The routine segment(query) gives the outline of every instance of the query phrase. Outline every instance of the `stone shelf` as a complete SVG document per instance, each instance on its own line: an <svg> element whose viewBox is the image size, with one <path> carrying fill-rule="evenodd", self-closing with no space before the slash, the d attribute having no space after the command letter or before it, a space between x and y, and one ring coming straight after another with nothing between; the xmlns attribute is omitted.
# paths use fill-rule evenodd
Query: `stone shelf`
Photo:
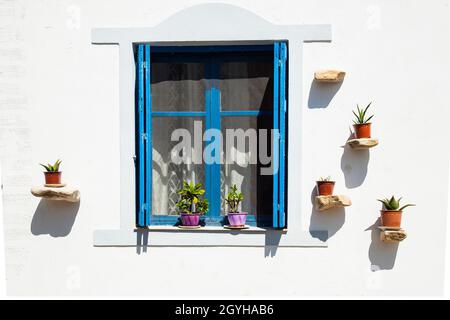
<svg viewBox="0 0 450 320"><path fill-rule="evenodd" d="M380 240L387 243L394 243L402 241L407 237L407 235L406 231L400 228L379 227L380 231L381 229L380 236Z"/></svg>
<svg viewBox="0 0 450 320"><path fill-rule="evenodd" d="M318 211L323 211L334 208L344 207L349 206L352 204L350 199L346 196L342 195L332 195L330 196L316 196L315 201L315 209Z"/></svg>
<svg viewBox="0 0 450 320"><path fill-rule="evenodd" d="M346 144L352 148L352 149L359 150L363 150L368 149L374 147L378 145L378 139L370 138L362 138L360 139L354 139L348 140Z"/></svg>
<svg viewBox="0 0 450 320"><path fill-rule="evenodd" d="M78 189L70 187L64 186L66 187L52 187L38 186L31 188L31 192L34 196L44 198L50 200L64 201L73 202L78 202L80 199L80 193Z"/></svg>
<svg viewBox="0 0 450 320"><path fill-rule="evenodd" d="M319 71L315 71L314 78L316 81L330 83L335 83L343 81L344 78L346 74L344 71L336 70L323 70Z"/></svg>

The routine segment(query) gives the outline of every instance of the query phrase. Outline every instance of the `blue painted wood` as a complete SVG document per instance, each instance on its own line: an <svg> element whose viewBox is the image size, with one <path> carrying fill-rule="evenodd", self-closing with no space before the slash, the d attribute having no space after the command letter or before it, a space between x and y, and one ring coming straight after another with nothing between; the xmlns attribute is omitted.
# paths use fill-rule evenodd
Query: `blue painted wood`
<svg viewBox="0 0 450 320"><path fill-rule="evenodd" d="M274 45L274 92L273 99L274 97L273 106L273 128L275 133L279 128L279 53L280 45L277 41ZM273 175L273 223L272 225L275 229L279 227L279 218L278 213L279 209L278 192L278 185L279 179L278 174L278 170L274 170ZM274 133L272 140L272 160L274 169L278 168L276 165L279 161L278 134Z"/></svg>
<svg viewBox="0 0 450 320"><path fill-rule="evenodd" d="M152 221L151 225L176 225L179 221L179 215L152 215ZM222 216L212 216L206 215L201 217L201 220L206 223L207 226L220 226L228 223L226 217ZM257 222L256 221L256 215L248 215L247 218L246 224L250 226L256 226Z"/></svg>
<svg viewBox="0 0 450 320"><path fill-rule="evenodd" d="M273 112L268 110L239 110L234 111L222 111L220 112L220 116L272 116L273 114Z"/></svg>
<svg viewBox="0 0 450 320"><path fill-rule="evenodd" d="M205 126L205 130L212 128L211 115L212 104L211 102L212 98L211 93L211 87L212 86L208 85L205 92L205 109L206 113ZM210 165L205 165L205 196L207 200L208 198L210 205L211 203L212 187L211 182L212 184L211 173L212 171ZM211 63L207 62L205 66L205 75L207 79L210 79L212 74L211 67ZM205 147L207 145L205 142Z"/></svg>
<svg viewBox="0 0 450 320"><path fill-rule="evenodd" d="M273 46L269 44L267 45L232 45L200 46L152 46L152 51L156 53L169 52L242 52L269 51L273 50Z"/></svg>
<svg viewBox="0 0 450 320"><path fill-rule="evenodd" d="M205 111L195 112L175 112L153 111L151 109L150 72L146 81L146 93L148 93L149 101L146 101L148 120L152 117L205 117L205 129L213 128L220 130L222 116L274 116L274 129L279 129L280 113L279 76L280 43L275 43L274 45L244 48L244 47L238 49L255 52L263 50L269 50L274 52L274 111L258 110L250 110L251 106L247 110L225 111L220 111L220 92L217 81L219 77L219 67L221 62L229 59L230 57L219 55L213 57L205 55L195 57L198 47L195 48L177 47L175 51L183 52L184 49L192 50L192 58L197 59L206 66L206 78L209 79L207 88L205 92ZM209 225L220 225L223 218L220 214L221 194L221 165L219 164L205 165L205 186L206 192L205 196L210 200L210 210L205 218ZM273 180L274 186L273 209L271 220L271 224L275 227L280 227L280 224L278 212L279 208L279 195L278 191L279 177L278 172L275 172ZM151 215L151 225L175 224L179 216L155 215ZM212 52L237 51L238 48L229 48L226 50L217 50L226 48L219 46L219 48L210 48L202 47L203 52ZM152 55L156 52L174 52L173 48L166 47L164 48L151 46ZM273 161L278 162L279 141L275 139L274 144ZM147 162L149 167L147 180L151 182L151 162ZM256 219L249 216L249 225L256 225ZM147 198L151 200L151 188L148 188ZM164 59L171 56L160 55L156 59ZM267 60L267 54L261 55L257 54ZM151 133L151 121L150 127L145 130ZM149 142L149 149L151 152L151 139ZM253 60L250 53L247 58ZM243 56L236 55L236 58L242 58ZM146 56L148 63L151 58Z"/></svg>
<svg viewBox="0 0 450 320"><path fill-rule="evenodd" d="M279 83L280 89L280 152L279 175L279 227L283 229L286 225L285 212L285 153L286 149L285 146L286 124L286 114L287 110L286 99L286 74L287 52L287 46L285 42L281 42L280 45L280 79Z"/></svg>
<svg viewBox="0 0 450 320"><path fill-rule="evenodd" d="M145 217L145 225L149 226L151 221L152 201L152 119L151 114L152 110L151 95L151 89L150 85L151 81L150 62L150 45L146 45L145 48L145 113L145 128L147 140L146 138L145 143L145 171L146 179L145 190L146 194L145 199L146 204Z"/></svg>
<svg viewBox="0 0 450 320"><path fill-rule="evenodd" d="M139 177L138 182L139 186L138 195L138 225L142 227L146 225L145 222L145 157L144 140L145 136L144 129L144 45L138 45L138 62L137 66L138 88L138 144L139 148L138 153L138 173Z"/></svg>
<svg viewBox="0 0 450 320"><path fill-rule="evenodd" d="M191 112L179 111L171 112L173 111L168 112L162 111L153 111L151 114L152 117L195 117L206 116L207 113L202 111L193 111Z"/></svg>
<svg viewBox="0 0 450 320"><path fill-rule="evenodd" d="M211 75L213 80L211 80L211 108L210 112L211 116L211 128L215 129L220 131L221 127L220 106L220 92L219 85L217 80L215 80L219 78L219 64L214 61L211 65ZM209 214L213 217L220 217L221 191L221 165L219 160L219 163L214 163L210 165L211 169L211 182L210 207ZM218 156L215 153L214 156ZM222 147L221 145L219 151Z"/></svg>

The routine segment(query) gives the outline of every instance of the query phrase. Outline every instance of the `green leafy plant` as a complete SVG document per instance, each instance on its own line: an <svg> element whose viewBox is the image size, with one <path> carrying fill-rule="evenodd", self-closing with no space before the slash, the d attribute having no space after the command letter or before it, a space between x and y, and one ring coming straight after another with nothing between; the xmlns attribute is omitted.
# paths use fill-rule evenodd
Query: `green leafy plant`
<svg viewBox="0 0 450 320"><path fill-rule="evenodd" d="M196 206L197 212L202 213L200 214L204 214L208 211L209 207L209 204L208 199L200 199L197 204Z"/></svg>
<svg viewBox="0 0 450 320"><path fill-rule="evenodd" d="M39 165L43 166L46 170L48 172L57 172L59 171L60 163L61 165L61 160L58 159L53 165L49 164L46 165L42 164Z"/></svg>
<svg viewBox="0 0 450 320"><path fill-rule="evenodd" d="M183 181L183 187L176 192L180 195L180 200L175 204L179 209L181 213L186 213L190 214L196 212L205 213L208 209L208 203L207 199L203 199L201 198L205 192L203 188L201 183L194 184Z"/></svg>
<svg viewBox="0 0 450 320"><path fill-rule="evenodd" d="M388 198L382 199L376 199L382 203L385 210L401 211L407 207L412 206L416 206L413 204L408 204L401 207L400 206L400 200L403 198L395 199L395 198L393 195L389 200Z"/></svg>
<svg viewBox="0 0 450 320"><path fill-rule="evenodd" d="M239 212L239 204L243 201L244 197L242 193L237 191L237 186L233 185L225 200L227 203L229 207L229 212L231 213L235 213Z"/></svg>
<svg viewBox="0 0 450 320"><path fill-rule="evenodd" d="M367 118L366 115L368 108L371 106L372 102L370 102L364 109L359 107L359 105L357 105L357 108L356 113L354 110L352 111L356 118L356 120L353 120L354 124L365 124L369 122L373 117L373 115Z"/></svg>
<svg viewBox="0 0 450 320"><path fill-rule="evenodd" d="M331 176L326 176L328 177L320 177L320 180L319 181L327 182L332 181L331 178Z"/></svg>

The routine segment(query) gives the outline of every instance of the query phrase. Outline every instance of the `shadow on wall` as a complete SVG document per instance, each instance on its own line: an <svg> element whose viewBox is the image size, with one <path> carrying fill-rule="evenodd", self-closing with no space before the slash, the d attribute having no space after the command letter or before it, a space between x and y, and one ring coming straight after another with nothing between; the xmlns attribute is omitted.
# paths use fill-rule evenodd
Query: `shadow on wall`
<svg viewBox="0 0 450 320"><path fill-rule="evenodd" d="M368 167L370 156L369 150L354 150L346 144L343 148L344 150L343 154L341 158L341 169L344 175L346 187L350 189L358 187L362 185L367 175ZM351 133L348 139L353 139L353 133Z"/></svg>
<svg viewBox="0 0 450 320"><path fill-rule="evenodd" d="M311 84L309 97L308 102L308 108L313 109L324 108L328 107L331 101L334 97L342 85L343 81L336 83L324 83L314 80Z"/></svg>
<svg viewBox="0 0 450 320"><path fill-rule="evenodd" d="M371 231L371 242L368 253L369 259L371 263L371 267L372 271L387 270L393 269L395 262L399 244L398 242L394 243L385 243L380 240L380 230L377 228L380 224L380 218L378 218L374 224L364 231Z"/></svg>
<svg viewBox="0 0 450 320"><path fill-rule="evenodd" d="M276 255L277 251L283 232L279 230L267 230L265 238L264 256L267 257L273 257Z"/></svg>
<svg viewBox="0 0 450 320"><path fill-rule="evenodd" d="M65 237L70 233L78 212L80 204L80 202L73 203L62 201L53 201L45 199L41 199L32 219L31 226L31 231L33 235L38 235L47 234L53 237Z"/></svg>
<svg viewBox="0 0 450 320"><path fill-rule="evenodd" d="M320 212L315 209L315 198L317 195L317 190L315 186L311 192L311 197L312 209L310 221L309 231L312 236L321 240L322 241L326 241L336 234L342 227L345 221L345 208L334 208L330 209L325 212ZM327 230L327 233L319 232L317 230Z"/></svg>
<svg viewBox="0 0 450 320"><path fill-rule="evenodd" d="M147 252L148 242L148 237L149 233L148 230L144 229L140 230L141 229L137 229L136 233L137 239L136 248L136 252L139 256L141 253L145 253Z"/></svg>

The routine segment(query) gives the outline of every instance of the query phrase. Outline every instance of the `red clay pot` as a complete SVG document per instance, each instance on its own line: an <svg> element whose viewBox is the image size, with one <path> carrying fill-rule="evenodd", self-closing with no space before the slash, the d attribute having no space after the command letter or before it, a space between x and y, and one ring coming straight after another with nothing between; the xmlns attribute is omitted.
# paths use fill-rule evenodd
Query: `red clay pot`
<svg viewBox="0 0 450 320"><path fill-rule="evenodd" d="M45 176L45 183L48 184L61 184L61 176L62 172L58 171L59 172L44 172Z"/></svg>
<svg viewBox="0 0 450 320"><path fill-rule="evenodd" d="M387 227L400 228L401 225L402 211L392 210L381 210L381 222L382 226Z"/></svg>
<svg viewBox="0 0 450 320"><path fill-rule="evenodd" d="M370 138L371 136L371 123L367 123L365 124L355 124L353 125L356 138L358 139L363 138Z"/></svg>
<svg viewBox="0 0 450 320"><path fill-rule="evenodd" d="M321 196L325 196L332 195L333 193L335 182L333 181L317 181L317 190L319 195Z"/></svg>

